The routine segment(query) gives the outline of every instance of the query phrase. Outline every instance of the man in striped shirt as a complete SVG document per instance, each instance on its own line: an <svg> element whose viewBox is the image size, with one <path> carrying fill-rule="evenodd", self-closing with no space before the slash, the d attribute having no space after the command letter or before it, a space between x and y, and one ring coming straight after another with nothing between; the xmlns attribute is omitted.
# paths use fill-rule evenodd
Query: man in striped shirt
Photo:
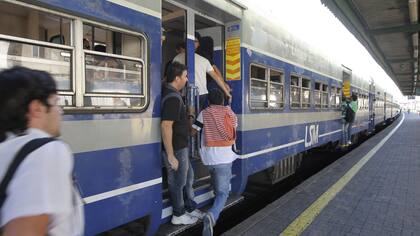
<svg viewBox="0 0 420 236"><path fill-rule="evenodd" d="M213 228L227 200L230 190L230 181L232 177L232 163L237 157L232 148L236 137L237 118L229 106L224 106L224 93L217 88L210 91L208 97L210 106L202 111L198 116L193 125L194 132L201 131L201 145L200 152L203 164L208 168L211 175L215 196L213 205L208 211L203 220L204 225L203 232L205 236L213 234Z"/></svg>

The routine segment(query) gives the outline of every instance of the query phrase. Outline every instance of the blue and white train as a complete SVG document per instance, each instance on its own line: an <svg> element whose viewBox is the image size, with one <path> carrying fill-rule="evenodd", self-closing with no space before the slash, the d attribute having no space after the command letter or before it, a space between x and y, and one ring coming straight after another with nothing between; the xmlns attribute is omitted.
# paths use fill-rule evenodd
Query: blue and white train
<svg viewBox="0 0 420 236"><path fill-rule="evenodd" d="M85 205L87 235L97 234L136 220L145 224L149 235L154 234L160 225L170 220L171 208L167 195L165 176L161 158L160 111L161 80L164 64L175 55L174 48L177 43L185 41L190 83L194 85L194 32L199 31L202 36L213 42L213 59L233 91L232 107L239 117L237 148L241 157L233 164L232 192L240 195L245 189L249 176L269 169L274 182L292 174L298 166L303 151L326 144L338 145L342 139L341 100L344 84L349 80L351 92L359 96L359 111L352 129L353 136L373 131L375 127L395 117L400 109L393 97L393 92L384 90L370 78L327 58L307 47L304 41L290 34L286 28L278 26L234 1L216 0L142 0L97 0L93 1L75 0L6 0L0 2L0 69L19 65L49 71L57 81L61 104L65 112L62 133L64 140L70 144L75 156L75 174ZM193 158L196 176L196 200L202 206L209 204L213 195L208 184L209 177L199 160Z"/></svg>

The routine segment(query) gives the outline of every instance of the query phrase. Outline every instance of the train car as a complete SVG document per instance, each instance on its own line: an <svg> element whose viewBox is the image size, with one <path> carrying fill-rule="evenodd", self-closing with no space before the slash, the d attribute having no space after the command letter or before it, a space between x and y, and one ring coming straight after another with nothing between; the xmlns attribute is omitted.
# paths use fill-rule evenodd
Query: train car
<svg viewBox="0 0 420 236"><path fill-rule="evenodd" d="M70 144L75 157L75 178L84 201L86 218L86 235L95 235L135 220L144 225L144 234L153 235L159 226L169 221L172 213L161 156L160 111L161 80L167 63L175 56L175 44L185 44L190 84L194 85L194 32L198 32L213 50L211 58L233 90L232 108L239 117L237 148L241 154L233 166L232 193L242 195L250 176L268 170L272 183L277 182L294 173L302 158L301 152L323 145L338 146L342 140L343 127L341 110L343 90L358 94L359 111L352 129L353 136L373 131L376 126L397 115L398 106L392 99L392 91L383 90L367 75L357 72L357 68L348 68L309 46L305 40L290 33L288 26L276 24L260 14L237 3L228 1L146 0L141 1L119 0L82 1L78 0L43 0L21 1L8 0L0 2L0 69L19 65L50 72L58 83L60 102L64 110L62 136ZM191 157L196 177L195 194L200 207L210 203L213 195L209 182L209 175L196 154L196 147L191 143Z"/></svg>

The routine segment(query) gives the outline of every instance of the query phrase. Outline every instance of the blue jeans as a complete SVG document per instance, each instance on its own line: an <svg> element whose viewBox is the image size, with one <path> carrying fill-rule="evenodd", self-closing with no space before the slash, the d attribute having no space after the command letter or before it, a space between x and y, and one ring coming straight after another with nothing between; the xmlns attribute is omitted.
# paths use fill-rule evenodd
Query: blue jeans
<svg viewBox="0 0 420 236"><path fill-rule="evenodd" d="M197 205L194 200L194 192L193 188L194 176L193 168L189 159L188 148L184 148L179 150L174 151L174 154L179 163L178 168L176 171L171 168L165 151L163 151L163 157L165 165L167 170L169 190L173 209L173 215L178 216L184 215L185 211L191 212L195 210Z"/></svg>
<svg viewBox="0 0 420 236"><path fill-rule="evenodd" d="M230 190L230 183L232 176L232 163L225 164L211 165L205 166L210 170L211 178L215 195L215 198L212 206L209 210L213 217L216 222L226 202L229 195Z"/></svg>
<svg viewBox="0 0 420 236"><path fill-rule="evenodd" d="M343 136L344 143L346 143L350 141L351 141L351 130L353 122L346 122L344 125L344 134L343 132L344 138Z"/></svg>

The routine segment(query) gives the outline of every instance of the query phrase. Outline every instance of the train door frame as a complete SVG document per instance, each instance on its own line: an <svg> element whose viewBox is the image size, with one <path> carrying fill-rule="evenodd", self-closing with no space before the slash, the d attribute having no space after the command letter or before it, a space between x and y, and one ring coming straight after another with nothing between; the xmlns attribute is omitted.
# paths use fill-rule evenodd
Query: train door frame
<svg viewBox="0 0 420 236"><path fill-rule="evenodd" d="M195 85L195 43L196 21L197 16L204 18L210 22L212 22L216 25L223 26L221 34L221 42L223 43L221 49L223 50L222 55L223 55L222 64L223 64L222 75L226 74L225 71L225 46L224 48L225 40L225 29L230 21L225 22L222 18L218 19L203 13L198 9L193 9L193 7L197 7L201 2L201 1L193 2L191 6L184 5L186 4L182 1L176 0L164 0L162 5L166 3L176 6L176 7L185 11L185 53L186 57L185 59L185 63L188 68L188 80L190 84ZM196 194L201 196L199 203L197 202L199 207L204 205L208 203L211 199L211 194L209 194L205 191L210 191L209 184L205 184L210 180L210 175L205 176L201 167L193 170L198 171L200 175L195 175L196 177L195 182L200 182L196 184L194 189ZM236 17L223 9L214 6L216 10L222 13L229 14L229 16ZM169 216L165 216L167 217L161 219L165 222L167 221ZM202 1L204 3L207 1ZM203 10L207 8L203 8Z"/></svg>
<svg viewBox="0 0 420 236"><path fill-rule="evenodd" d="M351 97L351 93L352 71L351 69L343 65L342 66L342 80L343 84L342 91L342 97L346 99L350 98ZM346 140L347 140L345 128L345 122L343 122L342 127L342 138L341 143L342 145L346 145ZM341 102L344 103L347 101L345 100Z"/></svg>
<svg viewBox="0 0 420 236"><path fill-rule="evenodd" d="M225 26L226 25L223 21L207 15L202 13L199 11L185 5L177 1L173 0L165 0L163 1L174 5L186 11L186 48L186 64L188 68L188 79L191 84L195 84L195 78L194 74L195 68L194 66L195 62L194 58L195 48L194 44L195 38L195 30L196 32L195 23L195 16L198 15L211 21L217 24Z"/></svg>

